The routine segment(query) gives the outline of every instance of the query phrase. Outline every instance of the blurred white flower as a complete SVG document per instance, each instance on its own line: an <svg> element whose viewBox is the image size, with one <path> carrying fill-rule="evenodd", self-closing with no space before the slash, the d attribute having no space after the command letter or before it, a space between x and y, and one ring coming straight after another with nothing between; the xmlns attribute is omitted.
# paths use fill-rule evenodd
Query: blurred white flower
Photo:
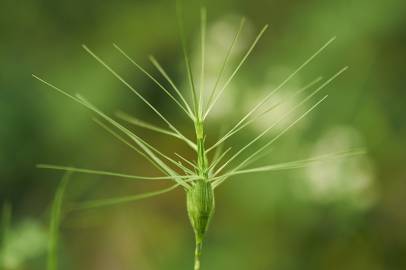
<svg viewBox="0 0 406 270"><path fill-rule="evenodd" d="M216 22L208 25L205 47L205 63L204 90L203 95L206 101L207 101L215 85L230 46L239 27L241 17L234 15L230 15L220 19ZM235 68L250 44L253 32L251 24L246 20L243 30L240 34L238 39L232 50L224 73L217 86L217 92L220 90ZM237 97L238 97L238 88L233 82L238 79L238 74L227 87L209 115L210 118L220 118L234 111ZM195 38L195 45L192 54L192 59L195 59L193 70L196 82L196 86L199 86L201 67L201 58L200 35Z"/></svg>
<svg viewBox="0 0 406 270"><path fill-rule="evenodd" d="M327 202L343 199L352 203L354 207L363 209L368 207L375 201L376 195L374 188L374 177L373 168L370 160L366 154L358 156L349 157L342 159L337 159L315 163L308 167L306 172L312 198L316 200ZM313 147L312 156L322 155L326 153L337 152L347 149L359 148L362 143L361 136L356 130L349 127L335 127L327 132Z"/></svg>
<svg viewBox="0 0 406 270"><path fill-rule="evenodd" d="M298 118L300 114L304 111L303 108L309 108L304 106L293 111L291 110L298 104L310 93L312 89L309 89L300 94L296 94L302 88L306 86L306 83L302 82L299 74L297 77L292 79L290 83L276 91L267 103L262 106L260 112L263 112L271 108L267 113L260 117L253 123L253 127L259 131L263 131L265 129L278 122L278 124L274 126L270 132L272 134L280 131L289 125L293 121ZM256 87L256 91L249 91L244 103L244 111L248 111L261 101L261 99L278 87L283 80L292 73L292 70L285 67L278 67L270 68L267 73L264 83L260 86ZM307 121L306 117L302 122Z"/></svg>
<svg viewBox="0 0 406 270"><path fill-rule="evenodd" d="M14 229L12 227L7 238L7 242L5 246L0 255L3 259L3 266L7 269L18 269L28 260L45 253L47 245L47 233L43 231L39 224L33 221L29 220L24 222Z"/></svg>

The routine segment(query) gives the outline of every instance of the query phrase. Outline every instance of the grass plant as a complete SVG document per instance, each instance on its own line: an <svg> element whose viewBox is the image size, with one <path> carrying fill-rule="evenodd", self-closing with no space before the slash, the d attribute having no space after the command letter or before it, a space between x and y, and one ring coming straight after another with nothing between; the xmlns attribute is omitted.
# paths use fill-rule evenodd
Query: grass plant
<svg viewBox="0 0 406 270"><path fill-rule="evenodd" d="M185 191L187 212L194 231L196 246L195 250L194 269L199 270L203 243L209 225L215 210L215 190L236 175L302 168L312 163L335 158L340 158L362 153L356 150L337 153L331 153L321 156L258 167L251 166L256 161L264 157L270 147L327 99L327 95L318 96L321 91L345 71L347 67L342 68L325 80L319 76L292 95L302 96L301 101L287 112L279 119L242 146L236 145L226 148L224 146L228 140L249 126L260 117L279 106L282 102L272 106L267 105L269 100L328 47L336 38L331 38L313 53L276 87L265 96L213 144L207 146L206 129L207 117L215 106L219 104L223 94L241 69L267 29L268 24L261 28L253 41L229 75L225 72L230 63L230 57L244 27L246 19L242 18L226 53L213 87L208 90L205 84L205 73L207 13L205 8L201 9L200 30L200 44L201 60L199 80L195 80L195 75L192 71L189 53L184 32L180 5L178 5L178 18L180 37L191 99L176 84L156 58L151 56L150 61L171 88L169 89L140 65L117 44L113 44L113 48L155 84L191 122L194 129L195 138L188 138L156 107L143 96L140 90L130 84L109 65L84 44L83 49L139 99L155 114L162 120L163 126L156 126L122 112L116 114L117 118L129 124L175 138L186 144L195 154L196 160L188 160L178 154L170 155L163 152L101 110L80 94L71 94L36 75L32 75L41 82L91 111L96 115L95 123L147 160L161 172L162 176L156 177L127 174L123 173L57 165L39 164L39 168L67 171L78 173L104 175L132 179L136 181L148 181L167 180L173 184L166 188L147 193L130 196L84 202L78 205L77 209L100 207L143 199L163 194L179 188ZM57 230L60 219L60 207L67 179L65 177L57 191L52 212L50 249L51 255L47 265L49 270L56 270L56 256ZM285 120L299 112L299 116L265 143L258 143ZM303 95L309 88L315 88L309 94ZM245 153L249 153L247 157L241 158Z"/></svg>

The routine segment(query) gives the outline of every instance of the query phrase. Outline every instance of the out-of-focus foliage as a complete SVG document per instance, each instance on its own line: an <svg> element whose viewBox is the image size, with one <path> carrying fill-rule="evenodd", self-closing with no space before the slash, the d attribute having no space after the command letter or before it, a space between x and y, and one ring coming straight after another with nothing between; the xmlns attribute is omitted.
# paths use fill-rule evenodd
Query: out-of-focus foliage
<svg viewBox="0 0 406 270"><path fill-rule="evenodd" d="M24 220L18 224L12 223L11 207L6 203L3 208L2 219L2 230L0 252L0 265L1 269L9 270L22 269L23 266L33 262L35 258L45 253L47 235L46 233L39 223L33 220Z"/></svg>
<svg viewBox="0 0 406 270"><path fill-rule="evenodd" d="M222 126L230 127L256 102L278 84L329 38L337 35L337 40L278 94L272 102L288 99L286 103L228 142L236 150L301 100L290 99L292 93L318 76L328 77L345 65L351 66L347 72L324 91L329 94L328 101L275 144L268 156L257 164L265 164L294 160L355 147L364 147L368 152L364 156L315 164L305 169L236 177L218 189L216 213L208 233L202 261L202 269L366 269L371 270L406 269L406 215L405 209L406 172L404 168L406 141L404 74L406 59L405 43L406 39L405 1L316 1L276 1L208 0L207 79L211 86L241 16L246 16L248 24L232 57L231 65L235 65L260 27L269 22L270 29L223 96L209 120L208 144L214 143ZM113 66L189 136L193 136L192 126L166 97L113 48L113 41L155 75L159 76L148 61L148 54L156 55L183 90L187 86L176 24L175 5L170 1L28 1L2 0L0 9L0 202L11 201L14 210L8 245L4 252L11 269L44 269L46 236L51 201L61 174L34 168L37 163L61 164L153 176L158 173L140 157L95 125L89 112L33 80L30 74L35 73L72 93L79 92L110 114L122 110L154 123L161 124L149 109L83 51L80 45L84 42ZM64 217L61 230L60 262L64 269L192 269L193 235L186 216L183 192L174 192L157 198L121 206L72 213ZM139 193L161 187L161 184L138 183L112 178L77 174L72 179L66 195L66 204L83 200ZM194 64L198 69L199 1L185 1L185 25ZM137 129L140 135L167 153L177 152L193 159L193 153L177 141ZM276 136L277 129L264 140ZM281 125L288 125L294 118Z"/></svg>

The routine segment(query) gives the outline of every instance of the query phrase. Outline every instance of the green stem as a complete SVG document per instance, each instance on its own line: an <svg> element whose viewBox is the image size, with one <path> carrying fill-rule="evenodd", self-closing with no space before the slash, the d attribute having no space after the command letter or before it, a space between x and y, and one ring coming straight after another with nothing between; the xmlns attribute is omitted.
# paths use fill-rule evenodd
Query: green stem
<svg viewBox="0 0 406 270"><path fill-rule="evenodd" d="M197 152L197 164L199 171L199 175L204 177L204 179L207 179L208 173L208 163L206 154L205 150L204 139L205 135L203 122L202 121L198 119L195 123L196 138Z"/></svg>
<svg viewBox="0 0 406 270"><path fill-rule="evenodd" d="M198 167L199 169L198 174L206 180L208 175L207 176L208 170L207 159L205 151L204 140L204 126L202 121L198 118L195 124L196 135L197 153ZM195 251L194 266L194 270L200 270L200 259L201 257L203 240L201 236L195 232Z"/></svg>
<svg viewBox="0 0 406 270"><path fill-rule="evenodd" d="M208 180L208 162L204 146L205 136L203 123L199 118L195 123L197 154L197 174L203 178L193 182L191 189L187 193L187 210L195 235L195 247L194 270L200 270L200 261L202 250L203 239L215 207L213 190L211 184Z"/></svg>
<svg viewBox="0 0 406 270"><path fill-rule="evenodd" d="M200 270L200 259L201 255L202 247L203 242L196 237L195 255L194 268L194 270Z"/></svg>

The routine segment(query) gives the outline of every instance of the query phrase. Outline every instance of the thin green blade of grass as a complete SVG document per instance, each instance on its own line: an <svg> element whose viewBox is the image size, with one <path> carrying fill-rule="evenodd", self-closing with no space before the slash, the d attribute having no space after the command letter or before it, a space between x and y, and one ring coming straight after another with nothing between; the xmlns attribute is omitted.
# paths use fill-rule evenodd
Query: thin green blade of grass
<svg viewBox="0 0 406 270"><path fill-rule="evenodd" d="M260 160L265 157L266 157L272 152L273 148L269 147L271 148L269 148L265 150L260 153L259 153L254 157L252 158L244 164L244 168L254 163L259 160Z"/></svg>
<svg viewBox="0 0 406 270"><path fill-rule="evenodd" d="M179 154L175 152L175 155L185 162L186 163L190 165L193 169L197 170L199 168L194 163L186 159L186 158Z"/></svg>
<svg viewBox="0 0 406 270"><path fill-rule="evenodd" d="M279 106L287 102L290 98L286 100L278 103L270 107L263 112L250 119L250 120L239 126L234 126L231 130L214 144L206 150L206 154L212 150L240 131L247 126L254 122L259 118L265 115L275 109ZM314 80L297 91L293 94L291 98L293 98L306 90L310 88L320 81L323 77L319 77Z"/></svg>
<svg viewBox="0 0 406 270"><path fill-rule="evenodd" d="M298 118L294 121L287 127L284 129L270 141L257 150L244 160L232 170L228 173L224 174L227 175L237 171L242 168L251 160L257 156L268 147L271 145L281 137L304 118L328 97L328 95L326 95ZM217 182L214 186L215 187L216 187L223 183L228 177L225 177Z"/></svg>
<svg viewBox="0 0 406 270"><path fill-rule="evenodd" d="M163 134L179 138L179 135L169 130L161 128L152 124L146 122L128 114L120 111L119 110L116 114L117 117L127 122L136 126L151 130Z"/></svg>
<svg viewBox="0 0 406 270"><path fill-rule="evenodd" d="M152 159L170 175L174 177L175 181L182 185L186 188L188 188L188 184L182 180L184 179L179 178L177 173L170 168L167 164L157 157L154 153L159 155L169 161L176 166L184 170L185 168L177 163L177 162L161 152L157 149L124 127L103 113L93 105L80 95L77 95L79 100L87 107L95 112L102 117L111 124L113 125L125 134L140 146L143 150ZM192 175L194 173L189 170Z"/></svg>
<svg viewBox="0 0 406 270"><path fill-rule="evenodd" d="M224 146L225 145L221 144L220 147L216 148L216 150L213 155L212 158L212 162L218 158L221 154L223 150ZM225 135L223 135L226 128L224 124L219 131L219 136L218 134L219 138L216 140L219 141L223 136ZM209 153L207 152L209 151L205 150L206 151L206 155Z"/></svg>
<svg viewBox="0 0 406 270"><path fill-rule="evenodd" d="M233 160L237 157L245 150L262 137L281 121L281 119L285 118L297 108L303 104L307 100L305 100L296 106L295 105L294 109L289 111L285 116L265 130L260 134L243 147L218 169L215 173L215 175L217 175ZM312 111L322 102L327 98L327 94L309 109L307 110L299 117L285 129L276 138L278 138L281 136L297 123L306 116ZM271 142L277 139L274 138Z"/></svg>
<svg viewBox="0 0 406 270"><path fill-rule="evenodd" d="M220 147L218 147L214 153L213 158L212 156L212 161L213 163L215 159L216 160L221 154L223 150L223 145L224 147L223 143ZM206 155L208 153L207 149L206 151ZM219 141L221 138L220 136L220 138ZM222 134L221 132L220 134Z"/></svg>
<svg viewBox="0 0 406 270"><path fill-rule="evenodd" d="M300 120L302 118L299 118L294 122L286 128L279 133L275 138L253 153L252 155L242 162L241 163L241 164L237 166L238 169L245 165L247 161L248 162L252 159L258 154L262 152L273 143L278 139ZM348 67L344 67L331 77L327 80L320 86L308 96L303 100L298 105L293 108L294 109L298 106L299 106L311 98L326 87L328 85L332 82L344 72L348 69Z"/></svg>
<svg viewBox="0 0 406 270"><path fill-rule="evenodd" d="M180 1L176 1L176 12L178 23L179 32L179 36L181 41L181 45L185 63L186 69L187 74L191 92L194 109L195 117L197 119L199 119L199 114L198 116L199 108L199 102L197 98L196 88L195 85L189 57L186 42L186 38L185 38L183 22L182 15L183 15L182 8Z"/></svg>
<svg viewBox="0 0 406 270"><path fill-rule="evenodd" d="M128 88L135 94L149 107L169 126L169 128L173 130L173 131L181 136L186 138L179 130L175 128L173 124L164 116L163 116L161 112L157 109L147 100L133 87L126 81L115 71L106 63L92 51L85 45L81 45L85 50L87 52L97 61L104 67L114 76Z"/></svg>
<svg viewBox="0 0 406 270"><path fill-rule="evenodd" d="M226 55L219 72L213 87L210 92L210 93L206 106L205 110L206 112L213 99L216 92L218 86L223 75L228 62L231 56L231 54L236 43L242 30L245 23L245 18L243 17L240 22L239 28L234 36L232 41L227 51Z"/></svg>
<svg viewBox="0 0 406 270"><path fill-rule="evenodd" d="M131 116L126 113L120 111L116 113L117 117L131 124L147 129L163 134L171 136L181 140L187 143L192 149L196 150L197 148L196 144L189 140L184 138L173 132L169 130L165 129L159 127L141 120L135 117Z"/></svg>
<svg viewBox="0 0 406 270"><path fill-rule="evenodd" d="M194 175L184 176L180 175L172 176L166 172L163 168L147 155L142 152L129 142L123 138L118 134L100 121L96 119L93 120L104 129L111 134L116 138L121 141L128 146L141 155L146 159L154 166L164 174L167 175L168 179L172 179L172 180L176 181L176 178L183 178L194 179L192 180L199 179L192 176ZM186 173L192 174L190 170L185 170L183 165L175 162L174 160L171 160L172 164L173 162L177 163L175 165L181 169Z"/></svg>
<svg viewBox="0 0 406 270"><path fill-rule="evenodd" d="M170 160L166 155L162 153L155 148L148 144L143 140L115 121L102 112L81 96L78 96L78 100L86 107L96 113L108 122L117 128L125 134L131 139L152 159L163 169L170 175L174 177L176 182L177 182L183 186L188 190L189 186L183 179L177 177L177 173L170 168L166 163L156 156L153 152L154 152ZM173 164L177 165L176 162Z"/></svg>
<svg viewBox="0 0 406 270"><path fill-rule="evenodd" d="M165 159L176 166L177 167L193 175L193 172L181 164L177 162L173 159L163 153L144 140L137 136L133 133L124 128L120 128L119 126L121 126L114 123L115 121L108 117L105 120L114 125L132 139L137 141L149 149ZM175 178L178 176L173 170L173 174L171 175ZM90 106L92 106L97 110L93 105Z"/></svg>
<svg viewBox="0 0 406 270"><path fill-rule="evenodd" d="M206 8L202 7L200 12L201 14L201 66L200 82L199 91L199 118L202 118L203 110L203 96L205 84L204 85L205 77L205 49L206 37L207 17L207 12Z"/></svg>
<svg viewBox="0 0 406 270"><path fill-rule="evenodd" d="M242 148L235 154L216 171L215 175L219 175L217 174L222 170L233 160L237 157L245 150L261 138L278 124L280 123L300 107L318 93L322 90L333 81L340 75L345 71L349 68L348 67L344 67L335 74L332 76L322 84L315 90L305 98L299 103L286 113L277 121L261 133ZM326 96L325 96L320 102L326 98ZM305 116L307 113L306 111Z"/></svg>
<svg viewBox="0 0 406 270"><path fill-rule="evenodd" d="M158 87L176 103L185 113L189 118L193 119L192 117L187 110L171 93L154 77L134 60L123 50L116 44L113 44L114 47L128 60L138 69L154 82Z"/></svg>
<svg viewBox="0 0 406 270"><path fill-rule="evenodd" d="M62 207L65 191L70 177L72 173L68 171L63 177L58 187L52 204L50 226L50 232L48 246L47 270L58 270L58 256L59 232L61 220L62 211Z"/></svg>
<svg viewBox="0 0 406 270"><path fill-rule="evenodd" d="M147 155L139 149L110 128L99 120L95 118L92 119L102 128L109 133L118 140L120 141L129 147L137 153L143 157L151 164L165 175L169 176L169 174L160 167L159 164L158 164Z"/></svg>
<svg viewBox="0 0 406 270"><path fill-rule="evenodd" d="M365 150L355 149L357 150L344 151L326 154L305 159L298 160L280 163L269 165L253 168L242 170L238 170L226 176L231 176L245 174L261 172L275 171L282 170L286 170L304 168L309 166L315 163L330 161L332 160L345 158L358 156L363 155L367 152Z"/></svg>
<svg viewBox="0 0 406 270"><path fill-rule="evenodd" d="M328 47L336 38L337 37L333 37L330 39L313 54L308 58L281 83L279 85L263 98L262 98L260 102L255 106L245 115L244 115L236 125L237 127L239 126L254 113L267 102L268 102L271 97L279 91L295 76L304 68L310 63Z"/></svg>
<svg viewBox="0 0 406 270"><path fill-rule="evenodd" d="M191 177L193 176L195 180L200 179L200 177L194 176L194 174L190 169L183 165L184 164L180 161L178 161L178 164L184 168L185 169L182 169L185 174L187 174L191 175ZM193 186L193 183L190 184Z"/></svg>
<svg viewBox="0 0 406 270"><path fill-rule="evenodd" d="M204 119L205 119L212 109L224 91L228 86L231 82L235 76L247 59L257 44L260 39L267 29L268 29L269 25L265 25L258 34L246 53L233 72L219 91L212 102L208 107L207 111L205 112Z"/></svg>
<svg viewBox="0 0 406 270"><path fill-rule="evenodd" d="M173 159L163 153L144 140L120 125L112 119L104 114L94 106L82 97L79 98L89 106L91 106L95 112L99 113L104 119L121 130L125 134L135 141L146 153L148 149L149 156L152 158L152 154L158 159L154 162L158 162L159 158L155 156L152 152L154 152L179 168L193 175L192 171L177 162ZM174 172L170 167L164 163L162 164L158 163L162 168L168 172L175 180L175 181L179 182L179 175ZM163 168L162 166L167 166Z"/></svg>
<svg viewBox="0 0 406 270"><path fill-rule="evenodd" d="M266 129L258 135L247 144L238 151L228 160L215 172L215 175L217 175L232 161L238 157L241 153L247 149L257 141L264 136L276 126L288 117L308 100L311 96L310 96L295 106L281 117L281 118Z"/></svg>
<svg viewBox="0 0 406 270"><path fill-rule="evenodd" d="M96 119L94 119L96 123L108 131L114 136L118 139L143 156L155 166L159 166L158 167L162 172L163 168L150 157L149 157L131 144L119 135L113 131ZM48 82L34 74L32 74L33 77L42 83L61 94L71 99L92 111L94 111L94 110L90 108L77 98L69 94L65 91ZM111 121L115 122L117 128L117 125L126 130L125 128L117 123L111 119ZM131 132L127 130L130 134ZM106 117L105 115L103 118ZM165 173L167 173L166 170Z"/></svg>
<svg viewBox="0 0 406 270"><path fill-rule="evenodd" d="M139 180L173 180L174 178L175 177L167 176L160 176L156 177L146 176L142 176L127 174L119 173L108 171L96 170L92 169L80 168L67 166L63 166L48 164L40 164L36 165L37 168L46 169L69 171L79 173L98 175L111 176L117 177L124 178ZM176 177L185 178L191 178L188 176L182 176L180 175Z"/></svg>
<svg viewBox="0 0 406 270"><path fill-rule="evenodd" d="M73 211L82 210L93 208L110 206L125 203L131 202L156 196L169 192L179 187L179 184L176 184L169 187L170 188L161 189L157 191L140 194L136 195L105 199L95 200L84 202L73 208L72 209Z"/></svg>
<svg viewBox="0 0 406 270"><path fill-rule="evenodd" d="M61 89L39 77L33 74L32 75L33 77L38 80L42 83L48 86L52 89L67 97L71 99L92 111L94 111L94 110L90 108L80 100L77 98L69 94L65 91ZM136 148L132 147L132 148L140 153L145 156L145 154L141 152ZM128 144L131 148L131 144L126 143ZM123 140L121 141L125 142L127 141ZM101 124L100 121L99 124ZM123 126L122 128L124 128ZM118 138L120 138L119 136ZM118 126L118 123L117 124Z"/></svg>
<svg viewBox="0 0 406 270"><path fill-rule="evenodd" d="M187 189L189 188L189 185L180 178L176 178L177 174L160 159L147 147L143 143L139 138L139 137L132 133L124 127L103 113L93 106L82 97L75 97L69 94L65 91L42 79L35 75L33 77L60 93L70 98L92 111L96 113L107 121L109 122L121 131L132 139L141 149L169 175L175 177L175 181L179 183Z"/></svg>
<svg viewBox="0 0 406 270"><path fill-rule="evenodd" d="M209 167L209 170L212 175L213 171L215 168L220 162L227 154L232 148L230 147L224 151L218 158L214 159L212 163Z"/></svg>
<svg viewBox="0 0 406 270"><path fill-rule="evenodd" d="M120 127L120 125L110 118L106 116L105 120L107 121L118 128L131 139L137 143L145 152L145 148L146 146L147 150L151 150L162 157L169 161L180 169L185 170L185 167L161 152L157 149L142 139L126 129L122 127ZM158 163L159 158L155 156L158 160L154 159L151 160L155 163L152 164L157 164L159 167L165 171L165 173L171 176L176 180L176 179L179 175L177 174L172 170L164 162L163 164L159 163ZM149 152L148 156L152 158L153 153ZM189 173L193 174L192 173L191 171L187 169ZM161 166L166 165L166 168ZM168 170L168 169L172 171L168 171ZM140 146L143 145L143 147ZM162 159L161 162L163 162Z"/></svg>
<svg viewBox="0 0 406 270"><path fill-rule="evenodd" d="M179 89L175 84L168 74L154 56L149 56L149 59L153 65L161 74L167 81L175 91L177 94L181 99L187 109L189 113L192 117L192 120L195 121L195 118L192 110L187 102L185 98L182 94Z"/></svg>
<svg viewBox="0 0 406 270"><path fill-rule="evenodd" d="M61 94L66 96L75 101L80 103L75 97L69 94L61 89L46 81L38 76L34 74L32 74L33 77L42 83L46 85L55 90Z"/></svg>

